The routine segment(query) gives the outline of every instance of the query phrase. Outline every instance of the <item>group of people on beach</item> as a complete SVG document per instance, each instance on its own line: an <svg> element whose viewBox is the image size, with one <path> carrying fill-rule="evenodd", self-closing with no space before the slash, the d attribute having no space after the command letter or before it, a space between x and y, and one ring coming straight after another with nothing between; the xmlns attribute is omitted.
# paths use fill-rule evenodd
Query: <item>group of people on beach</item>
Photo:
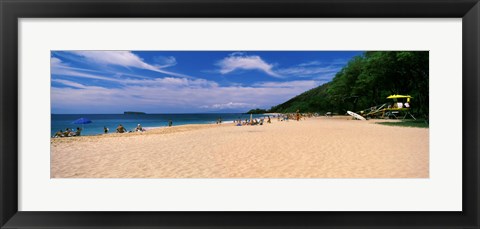
<svg viewBox="0 0 480 229"><path fill-rule="evenodd" d="M258 118L252 119L246 119L242 121L241 119L235 120L233 121L236 126L253 125L263 125L265 121L265 117L264 117L257 119ZM271 119L270 116L267 116L267 123L271 123Z"/></svg>
<svg viewBox="0 0 480 229"><path fill-rule="evenodd" d="M234 125L239 126L244 126L251 125L249 126L260 125L264 125L265 122L271 124L271 119L270 115L265 117L248 119L243 120L239 119L233 121ZM303 114L298 111L296 113L280 114L273 115L273 118L277 118L278 121L285 121L294 120L299 121L303 118L310 117L313 115L311 114ZM82 129L78 126L75 131L69 128L64 131L60 130L54 134L54 138L64 137L68 137L81 136ZM132 131L128 131L122 124L119 124L115 130L116 133L122 133L143 132L147 130L140 125L142 124L137 124L136 128ZM104 126L103 134L108 134L110 130L107 126ZM220 124L223 122L222 118L218 118L216 121L216 124ZM172 120L168 120L168 127L174 126Z"/></svg>
<svg viewBox="0 0 480 229"><path fill-rule="evenodd" d="M53 137L55 138L64 137L70 137L81 136L81 131L83 130L79 127L77 127L75 131L69 128L66 128L65 131L62 131L61 128L58 132L57 131Z"/></svg>
<svg viewBox="0 0 480 229"><path fill-rule="evenodd" d="M280 121L285 121L294 120L299 121L303 119L304 121L308 116L309 118L317 115L319 114L307 113L300 113L298 109L295 113L293 113L281 114L277 115L277 120Z"/></svg>
<svg viewBox="0 0 480 229"><path fill-rule="evenodd" d="M124 133L139 132L143 132L147 130L145 129L140 125L142 124L137 124L137 126L134 131L128 131L122 124L118 124L120 125L116 128L116 133ZM104 133L107 134L108 132L108 128L106 127L104 127Z"/></svg>
<svg viewBox="0 0 480 229"><path fill-rule="evenodd" d="M137 124L137 125L134 131L129 131L121 124L120 123L116 129L116 133L126 133L139 132L143 132L147 131L146 129L141 126L141 124ZM104 130L104 134L108 134L109 130L105 125ZM172 120L170 120L168 121L168 125L169 127L173 126L173 124Z"/></svg>
<svg viewBox="0 0 480 229"><path fill-rule="evenodd" d="M310 113L300 113L298 109L297 112L293 113L277 114L273 115L273 118L277 118L278 123L279 122L293 120L299 121L304 120L311 117L318 116L318 114ZM258 119L257 118L249 120L250 119L240 120L234 120L234 124L237 126L250 125L263 125L266 119L266 123L271 123L271 118L270 116L266 116Z"/></svg>

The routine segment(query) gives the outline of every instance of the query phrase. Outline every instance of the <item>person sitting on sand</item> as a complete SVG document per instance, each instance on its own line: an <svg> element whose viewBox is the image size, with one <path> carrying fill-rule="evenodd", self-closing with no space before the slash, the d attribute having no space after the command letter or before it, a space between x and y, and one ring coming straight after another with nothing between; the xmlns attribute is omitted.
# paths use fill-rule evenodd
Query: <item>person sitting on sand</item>
<svg viewBox="0 0 480 229"><path fill-rule="evenodd" d="M81 135L81 131L82 129L78 127L76 129L76 134L75 132L76 136L80 136Z"/></svg>
<svg viewBox="0 0 480 229"><path fill-rule="evenodd" d="M172 120L169 120L168 125L170 128L173 124Z"/></svg>
<svg viewBox="0 0 480 229"><path fill-rule="evenodd" d="M126 133L127 131L120 123L119 125L116 129L116 132L119 133Z"/></svg>
<svg viewBox="0 0 480 229"><path fill-rule="evenodd" d="M142 132L145 130L140 126L142 125L138 124L135 130L137 132Z"/></svg>
<svg viewBox="0 0 480 229"><path fill-rule="evenodd" d="M61 129L59 131L55 133L54 138L63 137L64 137L64 134Z"/></svg>
<svg viewBox="0 0 480 229"><path fill-rule="evenodd" d="M75 133L74 129L69 129L68 137L72 137L76 136L76 131Z"/></svg>
<svg viewBox="0 0 480 229"><path fill-rule="evenodd" d="M68 137L71 136L71 132L70 128L66 128L65 132L63 132L64 137Z"/></svg>

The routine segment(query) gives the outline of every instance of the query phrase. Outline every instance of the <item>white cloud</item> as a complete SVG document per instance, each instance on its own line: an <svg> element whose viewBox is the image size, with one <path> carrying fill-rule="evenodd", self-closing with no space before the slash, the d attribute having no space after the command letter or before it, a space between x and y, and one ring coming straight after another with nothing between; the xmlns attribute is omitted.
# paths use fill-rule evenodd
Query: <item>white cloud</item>
<svg viewBox="0 0 480 229"><path fill-rule="evenodd" d="M64 63L59 59L54 57L51 57L51 74L54 75L63 75L77 77L92 79L109 81L118 82L122 82L118 79L113 78L109 77L101 76L89 73L86 73L87 69L83 69L71 67L68 65Z"/></svg>
<svg viewBox="0 0 480 229"><path fill-rule="evenodd" d="M257 56L248 56L243 53L236 52L221 60L217 64L220 68L219 72L222 74L227 74L232 72L236 70L259 70L271 76L277 77L281 77L281 75L277 73L272 70L273 65L266 63L261 57Z"/></svg>
<svg viewBox="0 0 480 229"><path fill-rule="evenodd" d="M72 51L71 53L84 57L90 61L102 64L117 65L128 67L132 67L141 68L152 70L156 70L155 67L144 62L141 58L134 54L129 51Z"/></svg>
<svg viewBox="0 0 480 229"><path fill-rule="evenodd" d="M297 81L277 82L263 82L255 84L253 85L256 87L279 88L309 88L306 90L319 86L321 82L313 80L299 80Z"/></svg>
<svg viewBox="0 0 480 229"><path fill-rule="evenodd" d="M163 77L165 78L148 79L144 80L132 79L123 80L121 83L125 85L132 85L150 87L159 87L163 88L167 87L171 88L176 87L188 87L186 88L200 87L211 88L219 86L216 82L210 81L203 79L191 79L183 78Z"/></svg>
<svg viewBox="0 0 480 229"><path fill-rule="evenodd" d="M89 61L99 64L112 65L120 66L128 68L131 67L153 71L173 76L189 78L194 78L187 75L164 70L161 68L172 66L172 64L176 64L176 60L170 58L169 62L165 66L157 65L155 66L147 63L141 58L133 53L129 51L72 51L71 53L85 58Z"/></svg>
<svg viewBox="0 0 480 229"><path fill-rule="evenodd" d="M126 73L115 73L113 77L102 76L97 74L93 74L85 72L90 70L86 69L76 68L71 67L57 58L53 57L51 59L51 75L58 75L76 77L113 82L124 85L133 85L156 86L170 87L181 86L187 86L196 87L205 86L214 87L218 85L216 82L210 81L202 79L182 78L166 77L160 78L150 78L139 75ZM141 79L118 78L124 76L129 76ZM57 80L51 80L61 83L67 81ZM69 81L72 83L66 86L71 86L73 82ZM73 87L78 87L78 85Z"/></svg>
<svg viewBox="0 0 480 229"><path fill-rule="evenodd" d="M295 77L319 77L327 75L331 77L341 69L341 65L347 63L343 60L333 60L329 62L311 61L299 64L295 66L283 68L274 68L274 65L265 62L261 57L253 55L254 56L249 56L241 52L234 52L216 64L220 67L219 72L222 74L227 74L237 70L260 70L271 76L282 78Z"/></svg>
<svg viewBox="0 0 480 229"><path fill-rule="evenodd" d="M243 108L247 108L255 106L255 104L243 103L233 102L230 102L222 104L204 105L200 107L202 108L206 108L219 109L226 109Z"/></svg>
<svg viewBox="0 0 480 229"><path fill-rule="evenodd" d="M62 61L60 59L53 57L51 57L51 66L58 66L62 64Z"/></svg>
<svg viewBox="0 0 480 229"><path fill-rule="evenodd" d="M295 76L309 76L317 74L334 73L338 72L341 68L337 67L327 66L329 67L318 67L320 66L310 67L313 65L298 65L298 66L287 68L276 70L281 74Z"/></svg>
<svg viewBox="0 0 480 229"><path fill-rule="evenodd" d="M58 79L52 79L52 82L56 82L64 85L67 86L78 88L84 89L88 88L88 87L82 84L75 82L66 80Z"/></svg>
<svg viewBox="0 0 480 229"><path fill-rule="evenodd" d="M312 61L299 64L298 66L304 67L307 66L325 66L340 65L344 65L348 63L349 59L332 59L334 60L324 61Z"/></svg>
<svg viewBox="0 0 480 229"><path fill-rule="evenodd" d="M309 61L311 62L302 63L297 66L301 66L302 67L307 66L312 66L321 65L325 63L318 61Z"/></svg>
<svg viewBox="0 0 480 229"><path fill-rule="evenodd" d="M133 76L142 79L125 79L110 77L101 76L83 72L81 72L79 68L72 68L67 65L57 58L51 57L51 74L56 75L71 76L76 77L114 82L126 86L133 86L156 87L161 88L170 87L168 88L177 87L216 87L219 85L215 82L202 79L178 78L171 77L155 78L151 78L143 77L138 75L126 74L116 74L117 77L122 75ZM71 81L59 79L52 79L52 81L64 84L64 85L73 87L82 88L82 84Z"/></svg>
<svg viewBox="0 0 480 229"><path fill-rule="evenodd" d="M154 58L154 60L156 64L154 66L158 68L165 68L176 65L176 63L177 65L176 58L172 56L166 56L168 57L162 56L158 56Z"/></svg>
<svg viewBox="0 0 480 229"><path fill-rule="evenodd" d="M51 70L57 72L55 71L62 70L77 70L84 71L97 72L97 71L86 69L72 67L65 63L61 60L60 59L55 57L51 57ZM54 73L53 71L52 73Z"/></svg>

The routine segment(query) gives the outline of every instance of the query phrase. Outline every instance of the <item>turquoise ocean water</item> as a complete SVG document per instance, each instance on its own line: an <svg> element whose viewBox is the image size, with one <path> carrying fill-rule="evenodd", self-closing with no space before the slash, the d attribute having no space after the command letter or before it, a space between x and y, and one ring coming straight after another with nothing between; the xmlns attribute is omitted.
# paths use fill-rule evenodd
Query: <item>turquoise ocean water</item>
<svg viewBox="0 0 480 229"><path fill-rule="evenodd" d="M141 124L143 128L167 127L169 120L172 120L174 126L190 124L203 124L216 123L217 119L221 118L223 122L231 122L240 119L244 120L250 118L250 114L234 113L210 113L206 114L51 114L51 137L60 129L64 131L67 128L75 129L78 127L83 128L82 135L92 135L103 134L104 125L113 133L118 125L122 124L127 130L131 131L135 130L137 124ZM90 119L92 123L83 125L79 124L73 124L73 122L80 118L85 118ZM260 115L253 115L254 118L258 118L266 116L262 114Z"/></svg>

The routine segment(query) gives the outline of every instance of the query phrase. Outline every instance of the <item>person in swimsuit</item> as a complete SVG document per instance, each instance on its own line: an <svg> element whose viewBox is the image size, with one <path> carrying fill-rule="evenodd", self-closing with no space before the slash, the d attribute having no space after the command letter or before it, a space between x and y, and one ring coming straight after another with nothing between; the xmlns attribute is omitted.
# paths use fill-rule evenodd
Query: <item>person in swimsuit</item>
<svg viewBox="0 0 480 229"><path fill-rule="evenodd" d="M120 124L119 125L116 130L118 134L119 133L123 133L127 132L125 128Z"/></svg>

